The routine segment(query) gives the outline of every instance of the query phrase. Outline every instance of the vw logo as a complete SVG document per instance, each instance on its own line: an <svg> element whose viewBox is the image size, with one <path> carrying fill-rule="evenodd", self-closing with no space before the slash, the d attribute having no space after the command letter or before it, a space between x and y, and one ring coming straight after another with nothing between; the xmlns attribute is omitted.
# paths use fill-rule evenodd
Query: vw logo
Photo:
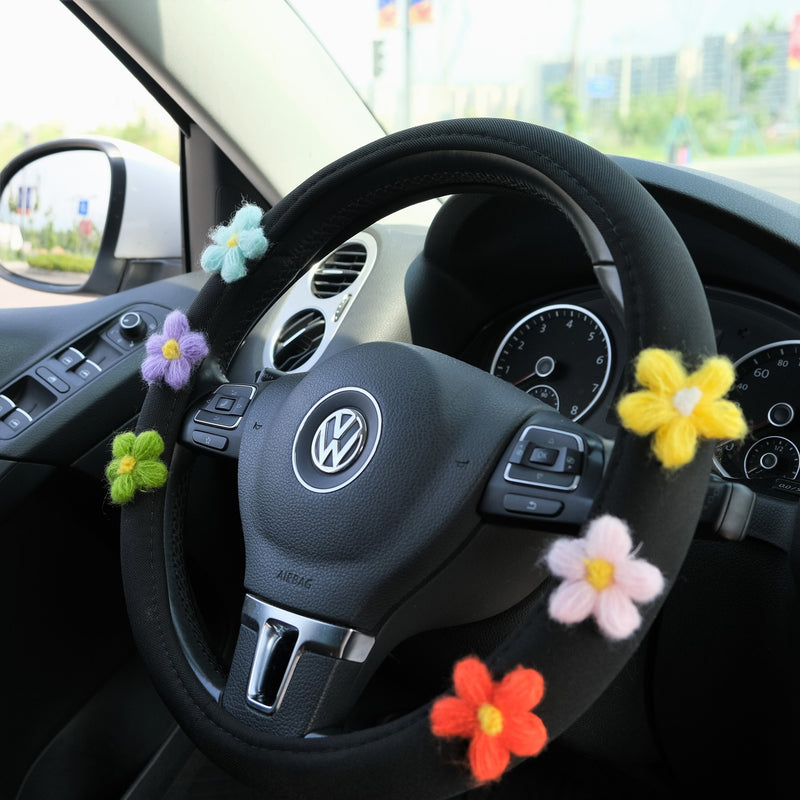
<svg viewBox="0 0 800 800"><path fill-rule="evenodd" d="M292 464L295 475L302 486L315 493L334 492L353 482L368 466L376 452L382 431L382 414L376 399L364 389L350 386L331 391L315 403L305 415L297 430L292 447Z"/></svg>
<svg viewBox="0 0 800 800"><path fill-rule="evenodd" d="M368 430L366 420L360 412L352 408L341 408L328 415L319 425L314 434L311 445L311 458L315 467L325 473L332 474L345 470L359 457L366 443Z"/></svg>

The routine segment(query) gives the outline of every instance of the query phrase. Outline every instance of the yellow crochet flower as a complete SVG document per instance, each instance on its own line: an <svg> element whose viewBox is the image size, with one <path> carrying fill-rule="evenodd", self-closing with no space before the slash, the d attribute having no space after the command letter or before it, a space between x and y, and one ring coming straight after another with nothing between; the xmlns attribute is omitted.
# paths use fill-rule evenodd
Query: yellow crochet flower
<svg viewBox="0 0 800 800"><path fill-rule="evenodd" d="M683 366L680 354L650 347L640 354L636 363L636 381L646 389L627 394L620 399L617 410L624 427L636 434L647 435L655 432L652 445L653 452L666 469L676 469L690 462L695 456L699 437L710 439L742 439L747 433L747 427L740 408L732 402L721 399L730 389L735 379L734 368L728 359L720 356L710 357L695 371L688 375Z"/></svg>

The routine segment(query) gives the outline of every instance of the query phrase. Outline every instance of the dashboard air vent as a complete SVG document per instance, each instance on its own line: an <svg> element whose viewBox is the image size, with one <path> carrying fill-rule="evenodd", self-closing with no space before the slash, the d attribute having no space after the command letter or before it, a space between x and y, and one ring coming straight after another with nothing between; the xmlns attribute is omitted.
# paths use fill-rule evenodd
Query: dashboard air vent
<svg viewBox="0 0 800 800"><path fill-rule="evenodd" d="M325 330L325 321L323 316L318 310L304 310L291 317L284 325L273 347L273 364L275 368L285 372L289 372L298 368L311 358L321 343Z"/></svg>
<svg viewBox="0 0 800 800"><path fill-rule="evenodd" d="M359 242L349 242L334 251L318 265L314 272L312 280L312 291L315 296L322 298L331 297L341 292L353 283L359 275L367 260L367 248Z"/></svg>

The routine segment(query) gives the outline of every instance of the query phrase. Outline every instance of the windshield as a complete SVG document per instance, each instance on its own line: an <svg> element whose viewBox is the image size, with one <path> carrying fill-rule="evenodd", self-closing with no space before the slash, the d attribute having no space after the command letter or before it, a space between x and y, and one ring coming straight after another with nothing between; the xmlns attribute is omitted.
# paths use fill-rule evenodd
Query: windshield
<svg viewBox="0 0 800 800"><path fill-rule="evenodd" d="M435 120L467 116L513 117L562 130L608 153L667 161L735 178L800 201L800 0L649 0L566 0L561 3L521 0L353 0L340 3L292 0L294 7L332 55L387 131Z"/></svg>

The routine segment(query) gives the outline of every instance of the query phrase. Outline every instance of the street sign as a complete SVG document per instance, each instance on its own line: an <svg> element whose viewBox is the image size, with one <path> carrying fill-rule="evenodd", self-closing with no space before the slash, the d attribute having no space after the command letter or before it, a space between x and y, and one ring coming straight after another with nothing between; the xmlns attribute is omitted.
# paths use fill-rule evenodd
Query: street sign
<svg viewBox="0 0 800 800"><path fill-rule="evenodd" d="M597 75L588 78L587 83L587 93L590 98L605 99L609 99L614 96L615 88L615 81L612 76L604 75Z"/></svg>
<svg viewBox="0 0 800 800"><path fill-rule="evenodd" d="M88 216L88 200L83 199L79 201L78 208L78 214L82 216Z"/></svg>

